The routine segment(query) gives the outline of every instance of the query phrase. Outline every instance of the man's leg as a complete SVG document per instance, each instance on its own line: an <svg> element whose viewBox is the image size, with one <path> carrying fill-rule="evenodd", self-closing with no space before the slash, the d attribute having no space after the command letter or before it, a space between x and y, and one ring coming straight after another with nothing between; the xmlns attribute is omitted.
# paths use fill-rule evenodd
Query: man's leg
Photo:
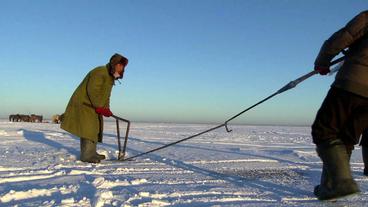
<svg viewBox="0 0 368 207"><path fill-rule="evenodd" d="M312 133L313 141L317 147L317 152L323 163L323 165L320 185L316 186L314 192L317 197L322 200L336 198L354 193L359 191L359 189L352 177L349 162L352 149L354 141L350 140L351 136L344 136L349 133L342 133L347 128L346 123L352 115L351 112L355 105L355 104L351 99L352 94L336 88L331 88L321 106L316 116L316 118L312 126Z"/></svg>

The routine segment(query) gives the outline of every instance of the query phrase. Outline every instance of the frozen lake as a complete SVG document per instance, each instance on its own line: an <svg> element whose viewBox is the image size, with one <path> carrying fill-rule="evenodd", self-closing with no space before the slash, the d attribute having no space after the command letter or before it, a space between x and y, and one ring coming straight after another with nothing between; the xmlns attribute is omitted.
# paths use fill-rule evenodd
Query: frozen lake
<svg viewBox="0 0 368 207"><path fill-rule="evenodd" d="M103 161L99 164L89 164L78 161L79 153L79 139L60 129L58 124L44 123L14 123L0 120L0 206L6 206L202 206L333 206L338 205L367 206L368 177L362 175L363 166L360 148L354 150L351 162L353 176L360 186L362 193L356 196L342 199L335 202L320 202L313 196L313 187L320 182L321 163L315 152L315 147L311 142L310 127L262 126L229 126L234 132L228 133L222 128L179 144L127 162ZM132 156L211 128L216 125L141 123L132 123L128 144L127 157ZM98 144L98 152L106 155L109 160L117 159L116 127L114 122L105 122L104 144ZM125 134L125 125L121 124L121 135Z"/></svg>

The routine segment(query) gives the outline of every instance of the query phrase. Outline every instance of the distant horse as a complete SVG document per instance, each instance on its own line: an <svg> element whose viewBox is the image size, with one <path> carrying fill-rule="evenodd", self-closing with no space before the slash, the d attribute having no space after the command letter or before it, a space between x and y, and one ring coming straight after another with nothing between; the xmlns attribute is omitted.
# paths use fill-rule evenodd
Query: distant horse
<svg viewBox="0 0 368 207"><path fill-rule="evenodd" d="M19 121L28 122L32 121L31 120L31 116L27 115L19 114L21 115L18 115L20 119Z"/></svg>
<svg viewBox="0 0 368 207"><path fill-rule="evenodd" d="M43 116L41 115L37 115L33 114L30 116L31 115L17 114L13 114L9 115L9 121L14 122L39 122L41 123L43 119Z"/></svg>
<svg viewBox="0 0 368 207"><path fill-rule="evenodd" d="M31 114L30 119L31 122L37 122L42 123L43 117L44 116L40 115Z"/></svg>
<svg viewBox="0 0 368 207"><path fill-rule="evenodd" d="M9 121L13 122L17 122L21 121L21 119L20 114L13 114L9 115Z"/></svg>

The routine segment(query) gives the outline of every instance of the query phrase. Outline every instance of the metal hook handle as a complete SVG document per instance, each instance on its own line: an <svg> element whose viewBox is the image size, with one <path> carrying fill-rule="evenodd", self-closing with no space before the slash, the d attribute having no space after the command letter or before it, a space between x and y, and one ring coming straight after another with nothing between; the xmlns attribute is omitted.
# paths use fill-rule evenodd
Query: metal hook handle
<svg viewBox="0 0 368 207"><path fill-rule="evenodd" d="M116 119L117 132L118 144L119 152L118 156L118 160L124 160L126 151L127 144L128 138L130 127L130 121L114 115L111 116ZM119 120L127 123L126 133L125 136L123 150L121 150L120 133Z"/></svg>
<svg viewBox="0 0 368 207"><path fill-rule="evenodd" d="M228 133L232 132L232 130L228 128L228 122L225 122L224 124L225 128Z"/></svg>

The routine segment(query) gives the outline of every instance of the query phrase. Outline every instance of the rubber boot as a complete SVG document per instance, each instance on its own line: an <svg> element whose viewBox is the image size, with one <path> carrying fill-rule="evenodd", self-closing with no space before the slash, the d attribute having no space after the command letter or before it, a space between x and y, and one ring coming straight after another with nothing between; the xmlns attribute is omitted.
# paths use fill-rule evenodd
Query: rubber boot
<svg viewBox="0 0 368 207"><path fill-rule="evenodd" d="M333 199L345 196L356 193L360 191L358 186L351 176L349 161L349 156L345 145L338 144L340 145L321 146L317 146L317 151L319 155L323 162L323 170L321 180L321 184L315 187L314 193L318 199L322 200Z"/></svg>
<svg viewBox="0 0 368 207"><path fill-rule="evenodd" d="M362 146L362 156L364 164L364 172L363 172L365 176L368 176L368 147L366 146Z"/></svg>
<svg viewBox="0 0 368 207"><path fill-rule="evenodd" d="M324 186L328 186L326 187L331 188L331 176L328 175L328 171L325 164L324 166L323 164L323 167L321 177L321 185ZM352 151L354 147L352 146L346 146L346 148L348 156L348 162L350 162L351 154L352 156ZM314 190L315 192L319 190L318 189L320 185L317 185Z"/></svg>
<svg viewBox="0 0 368 207"><path fill-rule="evenodd" d="M99 163L100 161L96 155L96 143L87 139L81 138L80 145L81 150L80 159L81 161L91 163Z"/></svg>

